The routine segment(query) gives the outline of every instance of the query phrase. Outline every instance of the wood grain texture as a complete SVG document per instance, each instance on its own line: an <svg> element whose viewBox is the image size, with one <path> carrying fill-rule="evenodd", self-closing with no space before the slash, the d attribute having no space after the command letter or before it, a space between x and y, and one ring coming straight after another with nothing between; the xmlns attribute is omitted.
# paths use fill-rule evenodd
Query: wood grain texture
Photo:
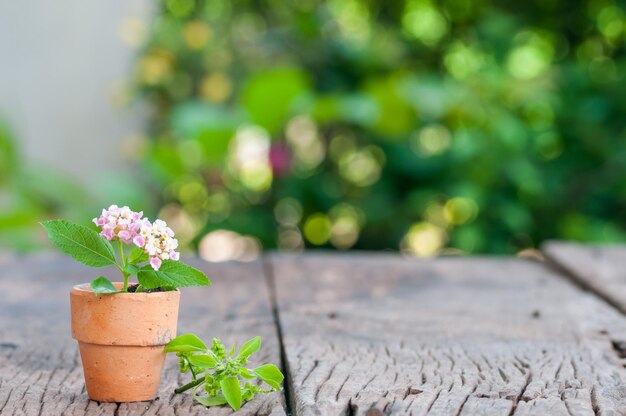
<svg viewBox="0 0 626 416"><path fill-rule="evenodd" d="M85 392L82 369L75 341L71 339L69 312L69 288L73 285L91 280L98 271L76 264L70 259L60 256L39 255L19 258L14 262L3 264L0 270L0 415L164 415L222 415L232 413L227 408L207 408L194 404L190 394L173 395L173 388L190 380L178 373L176 357L168 355L157 401L123 404L109 404L89 401ZM263 347L255 361L280 363L279 345L266 283L260 263L210 265L200 261L190 261L192 265L204 269L213 281L213 286L208 288L186 288L182 290L178 333L193 332L210 341L212 337L219 336L228 345L235 341L239 345L256 335L263 336ZM242 415L286 415L283 393L278 392L256 398L244 406L238 413ZM116 276L115 271L111 270L110 276Z"/></svg>
<svg viewBox="0 0 626 416"><path fill-rule="evenodd" d="M576 243L556 241L549 241L542 246L542 250L547 259L557 267L563 270L567 273L581 285L595 292L626 314L626 246L610 245L585 245Z"/></svg>
<svg viewBox="0 0 626 416"><path fill-rule="evenodd" d="M449 415L626 415L626 372L623 361L612 347L612 340L625 339L626 321L622 315L590 293L584 292L539 263L519 259L459 258L428 261L406 260L390 255L361 255L341 256L328 254L299 256L274 255L269 261L277 301L293 411L298 415L380 415L384 414Z"/></svg>

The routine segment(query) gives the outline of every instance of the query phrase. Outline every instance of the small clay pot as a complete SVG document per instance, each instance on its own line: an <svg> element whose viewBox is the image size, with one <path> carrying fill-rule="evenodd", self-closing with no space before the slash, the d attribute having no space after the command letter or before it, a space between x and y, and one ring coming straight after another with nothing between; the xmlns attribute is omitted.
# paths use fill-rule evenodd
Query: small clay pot
<svg viewBox="0 0 626 416"><path fill-rule="evenodd" d="M70 293L72 329L72 337L78 341L88 395L93 400L104 402L131 402L153 400L156 395L165 358L164 347L176 334L180 294L178 290L173 291L146 293L123 293L96 295L88 284L73 286ZM123 283L113 283L118 289L122 287Z"/></svg>

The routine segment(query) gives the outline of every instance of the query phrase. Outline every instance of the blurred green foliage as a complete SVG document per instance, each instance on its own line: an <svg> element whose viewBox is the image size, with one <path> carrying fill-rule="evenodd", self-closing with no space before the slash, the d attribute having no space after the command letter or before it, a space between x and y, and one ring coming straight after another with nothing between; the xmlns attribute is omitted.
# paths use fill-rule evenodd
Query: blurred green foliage
<svg viewBox="0 0 626 416"><path fill-rule="evenodd" d="M152 111L144 162L164 191L162 215L184 230L183 239L202 246L202 237L216 230L233 231L206 243L205 252L241 235L254 236L264 247L299 248L303 245L366 249L398 249L420 255L457 251L503 253L535 246L547 237L594 241L623 241L626 203L626 54L626 15L623 5L610 0L509 2L457 0L438 2L423 0L389 1L359 0L297 1L165 0L151 27L133 76L137 91L149 101Z"/></svg>
<svg viewBox="0 0 626 416"><path fill-rule="evenodd" d="M79 185L50 169L40 166L34 166L24 162L16 141L8 126L0 119L0 247L7 247L13 250L23 251L41 247L46 243L42 232L37 223L50 216L55 216L77 218L86 218L85 208L88 204L89 199Z"/></svg>
<svg viewBox="0 0 626 416"><path fill-rule="evenodd" d="M20 142L4 121L0 118L0 248L21 252L52 247L39 221L55 218L65 218L84 224L92 225L90 220L98 215L103 207L107 207L113 203L125 204L145 211L146 215L154 214L154 200L145 184L151 182L149 178L144 179L141 172L123 171L112 171L94 180L95 186L88 186L78 178L62 172L57 168L49 167L25 156L20 148Z"/></svg>

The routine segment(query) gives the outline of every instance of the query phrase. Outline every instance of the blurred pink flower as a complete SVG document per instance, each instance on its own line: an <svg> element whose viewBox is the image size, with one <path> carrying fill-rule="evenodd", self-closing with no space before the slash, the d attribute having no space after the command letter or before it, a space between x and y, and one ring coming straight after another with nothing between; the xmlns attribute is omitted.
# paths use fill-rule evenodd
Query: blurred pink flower
<svg viewBox="0 0 626 416"><path fill-rule="evenodd" d="M273 143L269 151L269 158L270 164L275 175L280 176L287 173L290 167L291 161L291 153L288 147L285 143Z"/></svg>

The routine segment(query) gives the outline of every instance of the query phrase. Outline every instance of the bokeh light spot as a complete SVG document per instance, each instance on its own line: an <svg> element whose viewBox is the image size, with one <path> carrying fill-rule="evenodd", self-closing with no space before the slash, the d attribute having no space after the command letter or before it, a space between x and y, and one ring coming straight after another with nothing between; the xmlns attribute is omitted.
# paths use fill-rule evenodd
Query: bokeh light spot
<svg viewBox="0 0 626 416"><path fill-rule="evenodd" d="M448 30L448 22L441 12L433 5L427 1L414 0L408 3L402 21L403 27L407 34L429 46L435 45L441 38L447 34Z"/></svg>
<svg viewBox="0 0 626 416"><path fill-rule="evenodd" d="M208 197L206 189L202 183L195 181L185 183L180 187L178 196L183 206L187 207L193 210L200 210L204 204Z"/></svg>
<svg viewBox="0 0 626 416"><path fill-rule="evenodd" d="M302 236L298 229L294 228L288 228L279 230L278 241L278 247L283 250L295 251L299 251L304 249L304 241Z"/></svg>
<svg viewBox="0 0 626 416"><path fill-rule="evenodd" d="M401 246L403 252L409 254L424 257L432 256L438 253L444 246L446 238L446 234L443 229L427 222L421 222L412 226L407 233L402 241Z"/></svg>
<svg viewBox="0 0 626 416"><path fill-rule="evenodd" d="M199 50L206 46L212 36L212 32L208 24L202 21L193 21L186 24L183 29L183 37L185 42L187 46L191 49Z"/></svg>
<svg viewBox="0 0 626 416"><path fill-rule="evenodd" d="M600 31L605 37L612 40L623 34L624 28L624 13L622 9L613 5L602 8L597 17L597 24Z"/></svg>
<svg viewBox="0 0 626 416"><path fill-rule="evenodd" d="M338 162L347 154L352 153L357 149L356 140L352 136L344 134L338 134L331 139L329 146L329 155L332 160Z"/></svg>
<svg viewBox="0 0 626 416"><path fill-rule="evenodd" d="M199 254L201 258L210 262L220 262L236 260L246 262L255 260L260 255L261 249L261 245L255 238L248 236L243 236L235 232L227 230L217 230L209 233L202 238L199 245Z"/></svg>
<svg viewBox="0 0 626 416"><path fill-rule="evenodd" d="M370 33L369 14L369 10L361 1L355 0L332 0L328 2L329 9L336 21L343 36L350 40L363 42L366 41Z"/></svg>
<svg viewBox="0 0 626 416"><path fill-rule="evenodd" d="M342 177L355 185L363 187L371 185L376 182L380 178L382 167L380 163L375 156L375 146L369 146L362 149L346 154L339 162L339 169Z"/></svg>
<svg viewBox="0 0 626 416"><path fill-rule="evenodd" d="M594 81L599 82L607 82L612 81L615 79L617 72L617 68L614 61L610 58L606 57L596 57L589 63L588 70L591 77Z"/></svg>
<svg viewBox="0 0 626 416"><path fill-rule="evenodd" d="M554 55L554 48L552 44L540 36L531 32L522 32L516 36L516 39L521 39L525 40L522 44L511 51L507 59L507 67L509 71L514 77L525 80L534 78L542 74L550 68L550 64Z"/></svg>
<svg viewBox="0 0 626 416"><path fill-rule="evenodd" d="M139 61L138 72L138 76L141 82L148 85L155 85L163 82L170 76L172 69L172 59L169 53L157 50L146 55Z"/></svg>
<svg viewBox="0 0 626 416"><path fill-rule="evenodd" d="M191 215L179 205L174 203L166 204L159 212L157 216L167 222L171 228L175 230L177 240L178 238L180 246L185 246L195 237L198 227L201 226L201 221Z"/></svg>
<svg viewBox="0 0 626 416"><path fill-rule="evenodd" d="M549 131L541 134L536 137L534 141L534 147L541 157L545 160L551 160L556 158L562 154L563 150L563 143L559 136L553 131Z"/></svg>
<svg viewBox="0 0 626 416"><path fill-rule="evenodd" d="M331 234L331 222L328 216L322 213L315 213L308 217L304 226L304 235L307 241L315 245L323 245L329 241Z"/></svg>
<svg viewBox="0 0 626 416"><path fill-rule="evenodd" d="M126 44L133 47L139 47L143 43L147 33L146 23L140 19L134 18L129 18L124 20L120 26L119 31L119 35L122 41Z"/></svg>
<svg viewBox="0 0 626 416"><path fill-rule="evenodd" d="M347 249L351 247L357 242L361 227L365 221L365 216L361 210L347 203L339 203L330 210L329 215L332 224L331 229L331 236L330 240L333 245L340 249Z"/></svg>
<svg viewBox="0 0 626 416"><path fill-rule="evenodd" d="M302 207L299 201L293 198L287 197L279 200L274 209L274 214L276 219L278 223L284 226L296 226L300 221L302 217Z"/></svg>
<svg viewBox="0 0 626 416"><path fill-rule="evenodd" d="M201 81L199 94L205 99L211 102L220 103L228 99L232 92L232 83L229 77L225 73L217 72L208 75Z"/></svg>
<svg viewBox="0 0 626 416"><path fill-rule="evenodd" d="M485 59L484 55L476 49L459 42L454 42L449 48L444 58L444 63L449 73L454 77L458 79L463 79L475 73L483 66Z"/></svg>
<svg viewBox="0 0 626 416"><path fill-rule="evenodd" d="M319 138L316 124L310 118L303 116L297 116L288 123L286 130L286 135L287 141L293 151L297 161L296 166L296 170L304 176L307 176L313 170L323 161L326 154L326 150L324 144Z"/></svg>
<svg viewBox="0 0 626 416"><path fill-rule="evenodd" d="M270 137L266 130L258 126L245 126L240 128L237 132L231 152L232 156L232 163L241 183L248 189L255 192L263 192L267 190L271 187L273 176L272 170L269 159L270 143Z"/></svg>
<svg viewBox="0 0 626 416"><path fill-rule="evenodd" d="M449 131L445 126L438 124L433 124L423 128L411 138L411 146L416 154L426 156L432 156L439 155L447 151L451 145L451 136Z"/></svg>
<svg viewBox="0 0 626 416"><path fill-rule="evenodd" d="M444 206L444 216L450 224L461 225L473 221L478 214L478 206L472 199L463 197L454 197L447 201Z"/></svg>

